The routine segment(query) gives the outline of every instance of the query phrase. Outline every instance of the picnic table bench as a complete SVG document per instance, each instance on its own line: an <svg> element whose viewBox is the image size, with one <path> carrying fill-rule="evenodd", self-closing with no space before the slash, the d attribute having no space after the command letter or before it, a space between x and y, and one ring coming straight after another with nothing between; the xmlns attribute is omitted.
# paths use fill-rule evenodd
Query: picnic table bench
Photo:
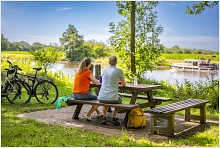
<svg viewBox="0 0 220 148"><path fill-rule="evenodd" d="M96 105L109 107L113 107L117 109L121 109L125 111L126 113L126 115L123 122L122 127L127 127L128 119L128 113L134 108L139 107L139 105L137 104L108 104L99 102L99 100L78 100L71 98L72 99L68 99L66 103L67 103L68 106L77 105L77 106L74 113L73 114L72 119L79 119L79 117L78 117L82 107L85 104Z"/></svg>
<svg viewBox="0 0 220 148"><path fill-rule="evenodd" d="M150 119L150 132L152 133L156 133L157 131L168 134L168 136L174 136L174 118L175 112L182 110L185 110L185 121L190 121L191 119L196 120L200 120L201 125L202 124L206 123L206 103L210 102L208 101L210 100L193 99L189 99L187 100L186 100L174 103L156 108L153 108L149 110L145 111L151 114ZM167 127L157 125L157 120L158 118L162 118L167 120ZM190 111L191 108L199 108L200 110L200 115L192 115Z"/></svg>

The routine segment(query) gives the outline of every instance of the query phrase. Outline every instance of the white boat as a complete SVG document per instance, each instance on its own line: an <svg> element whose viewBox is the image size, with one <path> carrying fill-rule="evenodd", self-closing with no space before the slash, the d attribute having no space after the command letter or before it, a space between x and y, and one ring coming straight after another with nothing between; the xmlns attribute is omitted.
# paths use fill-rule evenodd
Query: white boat
<svg viewBox="0 0 220 148"><path fill-rule="evenodd" d="M178 71L183 71L200 72L208 72L213 73L217 72L219 67L218 67L219 65L214 64L210 64L210 58L206 63L206 60L201 59L197 60L189 59L185 59L183 63L171 63L171 70Z"/></svg>

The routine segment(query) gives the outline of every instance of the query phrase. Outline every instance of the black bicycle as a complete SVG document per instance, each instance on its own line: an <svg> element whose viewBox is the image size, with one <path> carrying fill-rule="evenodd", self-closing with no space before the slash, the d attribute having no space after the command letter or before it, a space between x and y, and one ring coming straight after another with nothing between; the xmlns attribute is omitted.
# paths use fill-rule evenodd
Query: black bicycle
<svg viewBox="0 0 220 148"><path fill-rule="evenodd" d="M43 68L32 68L36 71L34 76L18 73L18 70L23 70L16 65L13 65L10 61L6 61L10 64L10 67L13 67L15 70L14 74L13 79L15 79L22 82L24 81L23 77L26 77L27 79L27 83L24 83L25 86L24 87L28 88L29 92L29 96L31 96L23 103L27 103L30 102L31 98L34 97L35 97L38 102L44 104L52 103L50 104L52 104L57 100L58 96L58 90L56 84L51 79L39 78L37 76L37 72L41 70Z"/></svg>
<svg viewBox="0 0 220 148"><path fill-rule="evenodd" d="M15 68L12 67L4 69L7 71L7 72L5 80L1 85L1 102L3 102L3 98L5 97L10 103L15 104L25 103L26 101L30 99L30 90L28 86L27 82L23 81L25 80L14 78L16 77L10 76L16 71Z"/></svg>

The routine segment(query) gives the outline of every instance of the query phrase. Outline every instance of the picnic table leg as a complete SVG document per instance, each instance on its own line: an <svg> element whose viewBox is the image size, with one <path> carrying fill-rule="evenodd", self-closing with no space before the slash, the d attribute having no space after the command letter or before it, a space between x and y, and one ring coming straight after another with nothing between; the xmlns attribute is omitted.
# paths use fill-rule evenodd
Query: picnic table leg
<svg viewBox="0 0 220 148"><path fill-rule="evenodd" d="M77 106L73 115L72 119L79 119L79 117L78 117L80 112L83 105L84 104L77 104Z"/></svg>
<svg viewBox="0 0 220 148"><path fill-rule="evenodd" d="M200 105L200 122L201 124L205 124L206 122L206 105L202 105L201 107Z"/></svg>
<svg viewBox="0 0 220 148"><path fill-rule="evenodd" d="M191 116L190 108L186 108L185 111L185 121L190 122L190 114Z"/></svg>
<svg viewBox="0 0 220 148"><path fill-rule="evenodd" d="M147 91L147 94L148 100L150 103L150 108L155 108L156 105L155 105L152 94L152 91Z"/></svg>
<svg viewBox="0 0 220 148"><path fill-rule="evenodd" d="M134 91L133 93L132 91L132 96L130 102L130 104L135 104L136 102L137 97L138 93L139 92Z"/></svg>

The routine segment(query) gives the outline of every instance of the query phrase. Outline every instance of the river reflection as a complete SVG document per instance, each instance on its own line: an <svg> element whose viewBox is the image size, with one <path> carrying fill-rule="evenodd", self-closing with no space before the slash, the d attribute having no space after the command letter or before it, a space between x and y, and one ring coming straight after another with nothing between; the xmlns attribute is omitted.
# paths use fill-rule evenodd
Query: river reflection
<svg viewBox="0 0 220 148"><path fill-rule="evenodd" d="M151 72L149 71L145 73L145 77L147 78L151 78L157 80L157 81L166 80L171 84L175 84L176 83L176 79L179 83L183 83L184 81L184 79L186 79L191 82L200 81L204 81L208 78L211 78L212 76L216 79L219 78L219 73L213 74L206 73L192 72L176 72L168 70L155 70ZM66 74L70 75L71 79L72 80L78 67L78 65L74 64L55 64L55 66L50 70L53 72L62 71L64 75Z"/></svg>

